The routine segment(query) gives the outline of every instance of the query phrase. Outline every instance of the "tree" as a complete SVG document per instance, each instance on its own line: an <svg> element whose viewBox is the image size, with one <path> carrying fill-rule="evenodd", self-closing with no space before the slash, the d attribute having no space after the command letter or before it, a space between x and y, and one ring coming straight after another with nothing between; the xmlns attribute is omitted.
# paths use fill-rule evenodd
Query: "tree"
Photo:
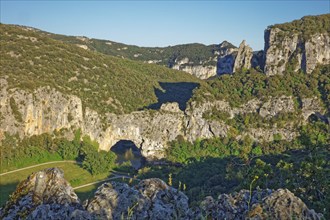
<svg viewBox="0 0 330 220"><path fill-rule="evenodd" d="M59 146L58 152L62 158L68 160L73 159L73 160L78 158L80 149L79 145L74 144L73 140L72 142L65 139L62 139L59 143L58 148Z"/></svg>

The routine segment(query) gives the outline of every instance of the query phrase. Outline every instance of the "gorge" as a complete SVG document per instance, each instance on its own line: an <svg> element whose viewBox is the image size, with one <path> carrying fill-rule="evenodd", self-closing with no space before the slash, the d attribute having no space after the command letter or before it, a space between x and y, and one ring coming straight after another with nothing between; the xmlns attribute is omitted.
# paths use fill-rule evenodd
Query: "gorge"
<svg viewBox="0 0 330 220"><path fill-rule="evenodd" d="M0 210L0 217L6 219L22 217L29 219L42 218L114 219L133 218L167 219L243 218L260 219L288 219L293 218L320 219L329 217L329 196L330 90L330 14L315 16L307 16L292 22L268 26L264 32L265 51L255 51L243 40L238 48L226 41L215 45L189 44L160 48L139 47L103 40L59 35L24 26L1 24L0 97L0 123L1 167L2 173L16 169L35 155L42 159L75 160L93 175L104 174L107 179L114 168L130 172L121 182L99 184L90 195L89 199L81 202L60 168L50 168L33 174L20 183L8 201ZM117 164L129 159L132 168L113 164L115 160L114 152L118 155ZM99 163L102 169L93 170L90 161Z"/></svg>

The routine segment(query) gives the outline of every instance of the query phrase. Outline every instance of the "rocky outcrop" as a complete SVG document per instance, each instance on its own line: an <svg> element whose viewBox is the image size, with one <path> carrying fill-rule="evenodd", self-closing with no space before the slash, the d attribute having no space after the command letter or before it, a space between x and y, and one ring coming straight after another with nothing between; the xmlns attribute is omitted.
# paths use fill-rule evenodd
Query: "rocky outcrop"
<svg viewBox="0 0 330 220"><path fill-rule="evenodd" d="M177 64L172 67L174 69L180 70L188 73L197 77L198 78L203 79L207 79L217 74L216 67L217 66L207 65L201 65L189 64L186 63L182 64Z"/></svg>
<svg viewBox="0 0 330 220"><path fill-rule="evenodd" d="M265 58L264 56L265 63L264 72L268 75L284 74L289 64L294 71L300 70L300 69L307 73L311 73L315 68L319 64L325 65L330 63L330 35L327 33L315 33L306 39L302 37L302 33L293 33L285 31L275 27L272 27L265 30Z"/></svg>
<svg viewBox="0 0 330 220"><path fill-rule="evenodd" d="M201 204L202 213L196 219L201 219L206 216L210 217L212 219L272 219L291 220L293 217L299 219L309 219L313 220L322 219L323 215L317 213L313 210L308 209L301 199L297 197L287 189L279 189L275 191L267 189L265 190L256 190L250 193L248 190L241 190L240 192L231 194L220 194L217 200L216 200L209 196ZM196 212L200 213L201 211Z"/></svg>
<svg viewBox="0 0 330 220"><path fill-rule="evenodd" d="M218 57L217 69L217 73L218 75L235 73L236 72L243 69L248 69L255 68L259 70L263 69L263 51L253 51L252 48L247 45L245 40L243 40L238 49L233 49L229 50L223 55Z"/></svg>
<svg viewBox="0 0 330 220"><path fill-rule="evenodd" d="M250 69L253 55L253 51L252 48L247 45L246 44L245 40L243 40L239 47L235 61L233 69L233 72L235 72L241 69Z"/></svg>
<svg viewBox="0 0 330 220"><path fill-rule="evenodd" d="M188 197L181 192L167 185L166 183L159 179L153 178L155 179L150 179L142 180L139 184L134 187L130 187L126 184L116 182L106 183L100 186L96 192L94 197L88 200L86 207L86 210L98 219L120 219L123 217L131 219L187 219L187 215L189 210L188 203Z"/></svg>
<svg viewBox="0 0 330 220"><path fill-rule="evenodd" d="M6 131L12 134L19 134L20 137L27 136L37 135L48 132L53 132L54 130L67 129L71 129L74 127L79 127L83 120L82 104L80 99L78 97L70 95L66 95L48 87L38 89L32 93L27 92L19 89L15 89L7 90L7 81L0 79L2 88L0 100L0 111L2 115L7 115L1 121L6 127Z"/></svg>
<svg viewBox="0 0 330 220"><path fill-rule="evenodd" d="M169 67L175 69L184 71L189 73L199 78L203 79L207 79L214 76L219 75L226 74L230 74L244 68L248 69L254 67L261 66L262 54L258 53L253 53L252 49L247 45L246 45L244 40L241 44L239 48L235 48L228 42L225 41L215 47L217 48L213 50L213 55L206 60L195 63L187 57L176 59L172 62L169 63Z"/></svg>
<svg viewBox="0 0 330 220"><path fill-rule="evenodd" d="M278 113L282 112L286 113L289 112L293 112L295 111L294 102L292 98L293 97L282 96L278 98L276 97L272 97L266 102L262 105L259 111L260 116L263 117L272 117L277 115Z"/></svg>
<svg viewBox="0 0 330 220"><path fill-rule="evenodd" d="M244 39L238 48L233 48L229 46L229 43L225 42L221 43L218 49L213 51L214 55L204 62L198 63L191 62L188 57L179 60L177 59L168 66L171 68L184 71L196 76L197 77L202 79L206 79L216 75L229 74L236 72L242 69L259 68L263 67L263 51L253 52L252 48L248 46ZM211 61L215 64L214 65L206 64Z"/></svg>
<svg viewBox="0 0 330 220"><path fill-rule="evenodd" d="M285 127L287 128L276 128L276 127L268 129L262 128L252 128L247 131L248 132L243 132L239 137L243 138L243 137L248 135L249 136L254 140L256 141L261 140L266 140L269 142L274 141L276 136L278 138L280 138L282 140L292 141L293 140L298 136L298 133L293 127L289 125Z"/></svg>
<svg viewBox="0 0 330 220"><path fill-rule="evenodd" d="M324 108L320 107L322 106L318 98L316 97L312 97L314 98L305 98L301 100L302 110L302 115L305 121L307 121L310 116L313 115L314 115L324 121L328 121L329 124L329 122L325 115L325 111Z"/></svg>
<svg viewBox="0 0 330 220"><path fill-rule="evenodd" d="M177 113L180 113L181 111L179 107L179 104L176 102L171 102L169 103L165 103L161 105L160 110L165 111Z"/></svg>
<svg viewBox="0 0 330 220"><path fill-rule="evenodd" d="M107 128L104 132L100 133L100 148L104 150L108 150L120 140L130 140L135 143L135 145L139 147L143 156L150 159L154 157L157 158L162 158L164 155L164 151L166 148L167 142L175 140L178 135L183 135L183 126L182 122L184 117L183 111L176 112L166 111L143 111L139 112L134 112L130 114L120 115L108 114L107 118L108 118Z"/></svg>
<svg viewBox="0 0 330 220"><path fill-rule="evenodd" d="M264 190L256 190L252 192L245 190L231 194L221 194L216 201L210 195L197 207L190 208L188 205L188 197L183 193L169 186L161 180L155 178L142 180L137 185L132 187L120 182L109 182L101 185L90 199L81 204L69 183L63 177L63 171L57 168L50 168L33 174L19 184L16 190L12 195L4 207L0 211L0 218L5 220L14 219L134 219L205 219L205 217L217 219L292 219L293 216L298 219L321 219L323 216L308 208L299 198L295 196L287 189L281 189L274 191L268 189Z"/></svg>
<svg viewBox="0 0 330 220"><path fill-rule="evenodd" d="M166 103L162 105L159 111L151 110L138 111L127 114L117 115L110 113L101 115L92 109L88 108L83 109L81 100L77 96L63 94L53 89L47 88L40 88L33 92L29 92L19 89L9 89L7 82L3 77L0 81L1 85L0 96L0 115L7 117L0 117L0 139L4 138L4 133L19 134L21 138L44 133L50 133L63 129L70 135L80 128L83 135L87 135L99 143L100 149L108 150L118 142L122 140L130 140L139 148L143 156L150 160L154 158L162 158L169 142L175 140L179 135L191 142L199 138L225 137L231 127L220 120L211 120L204 117L207 112L217 113L226 112L231 119L236 115L249 113L258 114L264 118L271 118L283 113L291 113L296 111L293 98L285 96L277 97L271 97L264 103L257 99L253 99L237 108L231 107L228 102L220 100L209 102L199 103L193 102L189 103L185 111L181 111L177 103ZM249 135L256 140L272 141L275 134L280 134L282 138L290 140L296 136L295 131L289 126L284 129L274 127L267 129L252 129L240 136ZM317 98L302 100L302 115L306 121L311 114L318 114L323 115L325 111Z"/></svg>
<svg viewBox="0 0 330 220"><path fill-rule="evenodd" d="M329 33L326 33L322 34L316 34L314 35L309 39L305 42L305 51L306 63L303 67L305 71L305 72L310 73L314 70L317 65L320 64L324 65L326 64L330 64L330 52L329 54L330 48L330 35Z"/></svg>
<svg viewBox="0 0 330 220"><path fill-rule="evenodd" d="M69 183L63 177L63 171L57 168L50 168L33 174L19 184L16 190L12 195L10 200L6 204L0 211L0 218L5 220L14 219L107 219L187 219L187 215L189 211L187 196L181 192L169 186L160 179L148 179L140 181L137 186L131 187L124 183L117 182L105 183L99 187L92 198L86 201L82 205Z"/></svg>
<svg viewBox="0 0 330 220"><path fill-rule="evenodd" d="M51 168L33 174L19 184L17 188L0 212L0 219L17 219L18 217L30 219L58 219L58 217L69 219L71 218L82 217L81 219L86 219L90 218L90 214L84 211L79 199L68 182L64 178L63 171L57 168Z"/></svg>

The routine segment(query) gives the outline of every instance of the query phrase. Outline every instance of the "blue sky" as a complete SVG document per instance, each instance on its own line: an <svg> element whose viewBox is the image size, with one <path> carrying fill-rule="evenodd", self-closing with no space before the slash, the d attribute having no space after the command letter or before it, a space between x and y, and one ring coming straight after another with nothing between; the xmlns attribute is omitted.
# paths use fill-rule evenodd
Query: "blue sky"
<svg viewBox="0 0 330 220"><path fill-rule="evenodd" d="M263 36L264 30L268 25L290 21L306 15L314 15L330 13L330 5L329 0L302 0L291 1L283 0L271 1L267 0L251 1L220 1L98 1L29 1L1 0L1 22L8 24L17 24L35 27L47 31L60 34L85 36L93 38L107 39L128 44L143 46L164 46L188 43L218 44L226 40L237 46L244 38L254 50L264 49Z"/></svg>

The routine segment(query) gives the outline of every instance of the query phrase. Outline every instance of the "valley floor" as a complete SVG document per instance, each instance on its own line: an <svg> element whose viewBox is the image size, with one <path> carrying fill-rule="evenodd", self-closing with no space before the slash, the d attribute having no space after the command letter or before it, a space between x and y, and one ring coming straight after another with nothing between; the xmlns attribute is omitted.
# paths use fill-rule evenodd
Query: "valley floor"
<svg viewBox="0 0 330 220"><path fill-rule="evenodd" d="M105 181L107 181L115 179L130 178L129 176L122 173L116 172L112 172L104 173L96 175L92 175L87 171L81 167L81 163L76 161L67 160L63 161L53 161L35 165L26 167L0 174L0 206L4 205L8 199L10 194L14 192L16 188L18 183L25 179L30 175L35 172L39 171L46 168L57 167L63 169L66 178L70 183L74 189L78 196L82 201L86 199L91 195L92 195L99 185L100 185Z"/></svg>

